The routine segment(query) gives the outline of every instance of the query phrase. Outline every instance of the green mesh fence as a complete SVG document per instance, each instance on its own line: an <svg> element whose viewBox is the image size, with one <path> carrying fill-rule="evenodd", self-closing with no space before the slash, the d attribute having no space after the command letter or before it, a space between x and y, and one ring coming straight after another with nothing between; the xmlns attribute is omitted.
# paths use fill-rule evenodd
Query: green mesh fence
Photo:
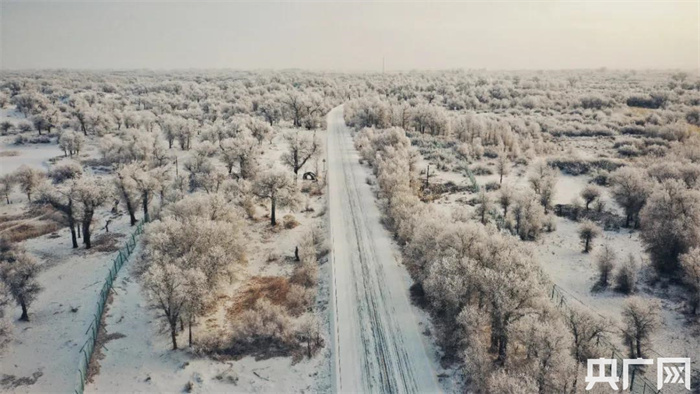
<svg viewBox="0 0 700 394"><path fill-rule="evenodd" d="M135 231L128 237L124 247L119 251L117 256L113 261L101 290L99 298L96 302L96 309L93 316L93 320L84 334L88 336L86 341L79 351L80 355L78 364L77 383L75 393L82 394L84 391L89 363L95 349L98 334L102 317L110 291L119 271L124 264L128 261L129 257L136 247L136 240L139 235L143 233L144 222L142 221L137 224Z"/></svg>

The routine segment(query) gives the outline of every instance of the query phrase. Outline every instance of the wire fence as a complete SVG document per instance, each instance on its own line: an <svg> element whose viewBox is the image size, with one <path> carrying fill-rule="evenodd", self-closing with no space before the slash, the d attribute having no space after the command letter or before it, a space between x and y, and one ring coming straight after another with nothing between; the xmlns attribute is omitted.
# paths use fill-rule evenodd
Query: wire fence
<svg viewBox="0 0 700 394"><path fill-rule="evenodd" d="M630 384L629 393L635 393L644 394L661 393L656 384L645 377L642 369L636 366L631 366L630 377ZM616 346L604 338L598 337L598 344L608 349L611 353L611 359L617 360L617 375L622 379L623 368L622 368L624 356ZM555 284L551 283L551 288L550 297L556 306L571 313L570 301L564 294L564 290ZM585 306L587 305L577 299L575 300Z"/></svg>
<svg viewBox="0 0 700 394"><path fill-rule="evenodd" d="M143 233L144 222L142 221L137 224L135 231L128 238L124 247L120 249L118 255L113 261L100 293L100 297L96 303L96 310L93 316L93 320L85 333L88 337L86 341L79 351L80 355L78 366L77 383L75 393L80 394L84 392L90 361L94 353L102 317L108 297L118 273L121 268L128 260L136 246L136 240L139 235Z"/></svg>

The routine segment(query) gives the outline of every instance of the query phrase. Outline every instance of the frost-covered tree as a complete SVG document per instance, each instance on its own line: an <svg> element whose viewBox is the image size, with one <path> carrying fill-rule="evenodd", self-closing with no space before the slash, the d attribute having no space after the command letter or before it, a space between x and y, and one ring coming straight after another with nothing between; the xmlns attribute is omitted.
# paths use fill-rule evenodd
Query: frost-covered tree
<svg viewBox="0 0 700 394"><path fill-rule="evenodd" d="M591 203L600 198L601 192L600 187L593 185L587 185L580 193L581 198L584 200L585 206L587 212Z"/></svg>
<svg viewBox="0 0 700 394"><path fill-rule="evenodd" d="M72 179L76 179L82 176L84 171L82 166L79 162L71 160L66 160L68 161L63 161L55 165L49 170L48 175L51 180L56 184L60 184Z"/></svg>
<svg viewBox="0 0 700 394"><path fill-rule="evenodd" d="M674 180L667 180L654 191L640 214L642 226L641 237L650 255L653 265L659 273L670 274L675 273L679 267L679 256L694 247L700 245L700 191L688 189L682 181Z"/></svg>
<svg viewBox="0 0 700 394"><path fill-rule="evenodd" d="M644 206L650 193L651 187L650 183L645 179L643 173L638 169L631 167L623 167L613 172L610 176L612 187L611 191L614 198L619 205L625 210L626 218L625 226L629 227L633 220L636 228L639 224L639 213Z"/></svg>
<svg viewBox="0 0 700 394"><path fill-rule="evenodd" d="M150 221L149 212L149 207L156 194L161 188L162 173L168 170L161 168L153 168L155 169L148 170L134 171L131 175L131 179L136 183L136 189L140 192L141 196L140 198L144 215L144 221Z"/></svg>
<svg viewBox="0 0 700 394"><path fill-rule="evenodd" d="M80 208L76 200L75 187L76 185L75 180L69 180L63 184L57 185L46 185L40 189L38 203L48 205L61 214L66 224L70 229L72 245L73 248L79 248L76 229L80 216Z"/></svg>
<svg viewBox="0 0 700 394"><path fill-rule="evenodd" d="M613 249L610 245L606 243L602 247L596 259L597 266L599 274L599 284L604 287L608 286L610 281L612 272L615 266L615 261L617 257Z"/></svg>
<svg viewBox="0 0 700 394"><path fill-rule="evenodd" d="M496 169L499 176L499 184L502 184L503 176L510 174L510 162L505 152L501 152L498 157L496 163Z"/></svg>
<svg viewBox="0 0 700 394"><path fill-rule="evenodd" d="M228 173L242 179L251 179L256 174L258 159L260 155L260 151L255 139L249 132L245 131L238 134L237 138L228 138L221 140L219 144L220 152L220 158L226 166ZM233 173L236 167L238 168L238 173Z"/></svg>
<svg viewBox="0 0 700 394"><path fill-rule="evenodd" d="M557 172L544 161L539 161L534 166L532 172L529 177L528 180L533 190L539 197L540 202L544 208L546 214L551 206L554 197L557 179Z"/></svg>
<svg viewBox="0 0 700 394"><path fill-rule="evenodd" d="M578 231L579 237L584 248L583 252L588 253L592 246L593 240L601 235L602 231L595 223L589 220L583 220L580 225Z"/></svg>
<svg viewBox="0 0 700 394"><path fill-rule="evenodd" d="M13 330L13 325L11 319L11 305L13 301L8 288L3 281L0 281L0 351L3 350L10 343Z"/></svg>
<svg viewBox="0 0 700 394"><path fill-rule="evenodd" d="M22 164L16 171L13 176L23 193L27 195L28 200L31 201L32 196L40 186L45 179L45 173L37 169Z"/></svg>
<svg viewBox="0 0 700 394"><path fill-rule="evenodd" d="M137 177L137 173L144 170L140 166L133 164L129 164L116 171L116 175L114 182L118 198L124 203L130 218L130 222L131 226L135 225L137 221L135 213L141 200L141 192L135 178Z"/></svg>
<svg viewBox="0 0 700 394"><path fill-rule="evenodd" d="M572 336L572 340L571 351L574 359L577 363L576 372L578 371L579 365L587 363L587 360L600 357L608 350L603 347L601 340L606 340L612 332L612 323L607 321L581 306L575 304L570 306L565 315L564 320ZM576 392L578 373L574 376L573 388L573 392Z"/></svg>
<svg viewBox="0 0 700 394"><path fill-rule="evenodd" d="M627 294L634 292L636 286L638 265L637 267L636 261L633 255L629 254L626 262L622 264L615 276L616 290L621 292Z"/></svg>
<svg viewBox="0 0 700 394"><path fill-rule="evenodd" d="M64 156L70 156L79 155L85 143L85 137L81 134L75 132L71 130L66 130L61 133L59 140L59 146L64 152Z"/></svg>
<svg viewBox="0 0 700 394"><path fill-rule="evenodd" d="M644 358L646 348L649 344L651 335L659 328L661 322L659 314L660 308L658 302L644 299L634 296L626 300L623 309L622 314L623 326L622 331L625 342L629 348L629 354L630 358Z"/></svg>
<svg viewBox="0 0 700 394"><path fill-rule="evenodd" d="M569 380L575 371L576 365L570 355L570 351L573 341L570 333L560 319L552 318L540 318L530 315L525 318L519 323L517 328L519 339L525 346L527 357L525 363L527 372L536 383L540 393L551 391L566 391L570 385Z"/></svg>
<svg viewBox="0 0 700 394"><path fill-rule="evenodd" d="M544 210L537 195L529 189L516 196L511 213L511 218L513 222L513 230L519 235L522 240L533 240L537 238L542 230L542 227L545 216Z"/></svg>
<svg viewBox="0 0 700 394"><path fill-rule="evenodd" d="M10 204L10 200L9 197L13 190L17 182L13 174L6 174L1 176L0 177L0 192L6 201L7 204Z"/></svg>
<svg viewBox="0 0 700 394"><path fill-rule="evenodd" d="M508 185L503 185L500 190L498 197L498 202L503 210L503 216L506 217L509 211L509 208L513 203L515 199L515 193L512 187Z"/></svg>
<svg viewBox="0 0 700 394"><path fill-rule="evenodd" d="M252 192L257 198L270 201L270 221L272 226L276 226L276 211L278 207L286 207L295 205L297 192L293 181L289 176L282 172L273 169L260 174L253 183Z"/></svg>
<svg viewBox="0 0 700 394"><path fill-rule="evenodd" d="M177 325L186 307L188 299L187 288L187 283L191 276L195 278L200 277L199 273L184 270L174 264L166 264L155 263L150 266L144 275L143 281L147 296L151 305L162 313L167 323L171 339L173 351L178 349L177 336Z"/></svg>
<svg viewBox="0 0 700 394"><path fill-rule="evenodd" d="M80 216L83 239L86 249L90 249L92 245L91 242L91 226L96 209L105 204L112 196L112 189L103 179L92 176L84 176L75 181L72 193L74 198L80 209Z"/></svg>
<svg viewBox="0 0 700 394"><path fill-rule="evenodd" d="M29 322L29 318L28 309L39 293L42 289L37 280L37 276L39 272L39 266L35 258L30 255L23 250L13 246L10 250L4 251L0 255L0 280L4 283L10 294L22 311L20 320Z"/></svg>
<svg viewBox="0 0 700 394"><path fill-rule="evenodd" d="M487 222L487 216L493 207L493 203L489 195L483 190L481 190L477 197L476 201L478 205L477 204L476 210L476 214L479 219L481 223L485 225Z"/></svg>
<svg viewBox="0 0 700 394"><path fill-rule="evenodd" d="M320 140L314 135L310 135L305 132L293 131L285 134L285 139L288 145L288 150L282 155L282 161L285 165L290 167L296 176L298 175L298 171L307 163L307 161L319 153L321 148Z"/></svg>
<svg viewBox="0 0 700 394"><path fill-rule="evenodd" d="M681 265L684 275L683 280L690 290L689 303L690 310L693 315L697 313L700 306L700 247L694 247L681 256Z"/></svg>
<svg viewBox="0 0 700 394"><path fill-rule="evenodd" d="M247 123L247 127L251 134L258 142L258 144L262 144L262 142L269 138L273 133L272 127L265 122L256 118L251 118Z"/></svg>

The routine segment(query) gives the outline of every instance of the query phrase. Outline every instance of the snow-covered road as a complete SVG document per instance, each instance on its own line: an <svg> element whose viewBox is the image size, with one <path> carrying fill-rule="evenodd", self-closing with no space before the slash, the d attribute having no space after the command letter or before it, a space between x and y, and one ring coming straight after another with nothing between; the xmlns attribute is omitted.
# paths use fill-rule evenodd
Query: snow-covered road
<svg viewBox="0 0 700 394"><path fill-rule="evenodd" d="M359 162L359 156L353 145L351 132L344 124L342 106L331 111L328 116L328 145L330 222L332 250L334 304L334 356L337 392L423 393L440 391L434 369L424 347L418 323L411 308L405 270L397 259L398 251L389 234L380 224L380 213L366 179L368 172Z"/></svg>

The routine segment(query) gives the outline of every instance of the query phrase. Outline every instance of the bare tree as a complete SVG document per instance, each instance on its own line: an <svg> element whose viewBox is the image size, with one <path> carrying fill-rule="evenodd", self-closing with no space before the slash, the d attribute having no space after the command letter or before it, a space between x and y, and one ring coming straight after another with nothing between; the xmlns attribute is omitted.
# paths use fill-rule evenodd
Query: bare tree
<svg viewBox="0 0 700 394"><path fill-rule="evenodd" d="M293 206L295 204L296 190L294 183L286 174L275 170L271 170L260 175L253 184L252 193L258 198L270 201L270 218L272 227L276 225L276 211L277 207Z"/></svg>
<svg viewBox="0 0 700 394"><path fill-rule="evenodd" d="M606 349L602 349L600 345L600 340L605 339L610 335L612 323L607 321L587 310L574 304L569 309L565 316L565 322L569 329L573 337L572 346L572 351L574 359L577 363L576 372L578 372L579 364L588 362L587 360L601 356ZM573 389L572 392L576 392L578 373L574 375Z"/></svg>
<svg viewBox="0 0 700 394"><path fill-rule="evenodd" d="M19 185L21 190L27 195L29 201L31 201L31 197L33 193L37 190L45 178L45 173L36 169L23 165L18 168L14 175L15 179Z"/></svg>
<svg viewBox="0 0 700 394"><path fill-rule="evenodd" d="M592 247L592 243L594 239L601 235L601 229L596 224L589 220L583 220L579 228L579 237L584 247L583 253L588 253Z"/></svg>
<svg viewBox="0 0 700 394"><path fill-rule="evenodd" d="M651 258L653 265L658 272L664 274L674 274L679 268L679 256L694 247L700 245L700 191L687 188L683 182L678 180L667 180L654 191L640 214L642 226L641 237Z"/></svg>
<svg viewBox="0 0 700 394"><path fill-rule="evenodd" d="M626 301L622 312L623 326L622 331L625 342L628 345L630 358L643 358L645 355L645 347L649 345L649 341L652 334L657 330L660 325L659 307L658 302L643 299L635 296L630 298Z"/></svg>
<svg viewBox="0 0 700 394"><path fill-rule="evenodd" d="M288 151L283 154L282 159L283 163L291 168L296 176L298 175L298 171L305 165L307 161L316 155L320 150L320 142L315 135L309 135L306 133L295 131L297 132L291 132L285 135L285 139L288 144Z"/></svg>
<svg viewBox="0 0 700 394"><path fill-rule="evenodd" d="M483 190L481 190L477 197L477 202L478 206L476 208L476 214L480 219L481 222L484 226L487 222L487 216L493 207L493 204L489 195Z"/></svg>
<svg viewBox="0 0 700 394"><path fill-rule="evenodd" d="M79 204L83 237L83 241L87 250L91 248L91 233L90 229L96 209L106 203L112 197L111 188L100 178L89 176L85 176L75 181L73 195L77 204Z"/></svg>
<svg viewBox="0 0 700 394"><path fill-rule="evenodd" d="M178 350L177 337L177 325L184 310L188 300L186 289L187 277L181 268L173 264L157 264L152 264L144 276L144 282L148 298L150 302L153 306L161 311L168 324L173 350Z"/></svg>
<svg viewBox="0 0 700 394"><path fill-rule="evenodd" d="M532 173L528 179L532 188L539 197L540 202L544 209L546 214L551 206L555 191L557 176L556 170L552 168L544 161L540 161L535 164Z"/></svg>
<svg viewBox="0 0 700 394"><path fill-rule="evenodd" d="M42 289L37 280L37 276L39 272L39 266L35 258L34 258L21 249L14 247L0 255L0 279L5 285L16 302L21 308L22 312L20 320L29 322L28 308Z"/></svg>
<svg viewBox="0 0 700 394"><path fill-rule="evenodd" d="M17 182L15 178L12 174L7 174L0 176L0 191L5 199L7 204L11 204L10 203L9 197Z"/></svg>
<svg viewBox="0 0 700 394"><path fill-rule="evenodd" d="M601 250L597 257L597 265L599 273L599 284L604 287L608 287L611 277L611 275L615 265L616 255L613 248L607 243L603 245Z"/></svg>
<svg viewBox="0 0 700 394"><path fill-rule="evenodd" d="M71 235L72 247L77 248L79 247L77 239L76 225L78 222L79 208L75 199L75 181L72 180L62 185L47 185L40 190L40 196L37 202L50 205L53 209L62 214L70 230Z"/></svg>
<svg viewBox="0 0 700 394"><path fill-rule="evenodd" d="M611 191L614 198L625 210L626 220L625 226L628 228L633 220L636 228L639 224L639 213L645 204L650 192L650 184L644 177L643 173L638 169L630 167L622 167L611 174L610 178L613 185Z"/></svg>
<svg viewBox="0 0 700 394"><path fill-rule="evenodd" d="M143 170L139 167L135 165L128 165L123 167L116 172L116 177L114 181L118 197L123 201L125 205L130 218L130 223L132 227L138 222L136 218L135 213L140 202L141 196L137 182L135 180L135 173Z"/></svg>
<svg viewBox="0 0 700 394"><path fill-rule="evenodd" d="M588 185L581 191L580 195L583 199L585 203L585 208L587 212L589 209L589 205L597 199L600 198L601 192L600 188L594 185Z"/></svg>
<svg viewBox="0 0 700 394"><path fill-rule="evenodd" d="M508 175L510 172L510 162L505 152L505 151L500 152L496 162L496 169L499 176L499 184L502 184L503 178L504 175Z"/></svg>

